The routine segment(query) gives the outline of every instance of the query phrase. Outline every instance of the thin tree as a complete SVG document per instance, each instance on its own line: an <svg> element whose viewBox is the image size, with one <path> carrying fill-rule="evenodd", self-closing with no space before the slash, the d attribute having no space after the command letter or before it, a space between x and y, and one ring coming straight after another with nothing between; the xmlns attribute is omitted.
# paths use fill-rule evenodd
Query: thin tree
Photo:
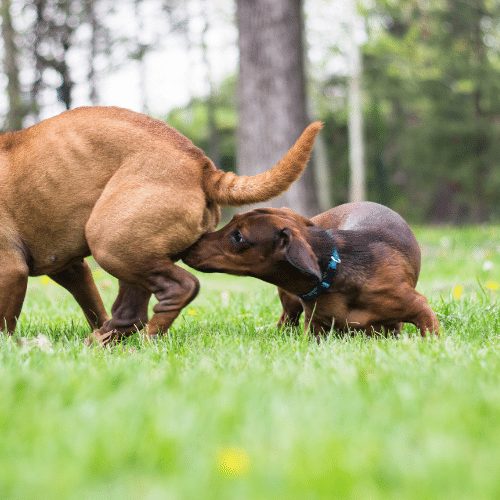
<svg viewBox="0 0 500 500"><path fill-rule="evenodd" d="M89 100L94 105L98 104L99 100L97 81L96 60L99 49L99 42L100 24L98 20L96 9L96 0L86 0L86 14L90 28L90 35L88 59L88 76L87 76L89 88Z"/></svg>
<svg viewBox="0 0 500 500"><path fill-rule="evenodd" d="M28 48L33 60L34 76L30 90L30 105L32 115L35 121L39 121L40 111L39 96L44 86L43 81L43 75L45 64L43 59L39 56L40 52L40 47L45 36L45 26L44 15L46 0L32 0L31 4L35 14L34 22L32 27L33 37L32 45Z"/></svg>
<svg viewBox="0 0 500 500"><path fill-rule="evenodd" d="M207 115L208 137L208 142L209 146L208 151L209 156L219 165L220 155L219 138L216 120L216 113L215 88L213 80L213 72L209 54L207 38L210 29L209 12L208 4L207 0L203 0L201 4L203 17L203 28L201 32L200 45L203 65L205 69L205 74L207 81L209 92L207 102Z"/></svg>
<svg viewBox="0 0 500 500"><path fill-rule="evenodd" d="M73 45L73 36L78 26L85 18L85 10L80 1L74 0L31 0L31 5L34 9L35 15L33 30L34 34L31 52L33 56L36 73L32 86L31 93L32 106L35 117L38 113L38 105L40 91L46 88L44 77L45 70L49 68L57 73L61 82L56 89L57 99L64 105L66 109L70 109L72 104L72 93L74 85L72 78L68 57Z"/></svg>
<svg viewBox="0 0 500 500"><path fill-rule="evenodd" d="M149 45L143 42L143 33L145 30L141 8L142 0L134 0L134 11L136 19L137 34L136 39L136 50L133 57L137 62L139 81L139 91L141 102L141 110L144 114L149 112L148 105L147 73L146 56L149 49Z"/></svg>
<svg viewBox="0 0 500 500"><path fill-rule="evenodd" d="M18 49L16 42L16 33L13 25L11 11L11 0L2 0L1 6L2 24L2 33L4 53L3 64L5 73L7 77L7 87L8 109L5 121L5 130L17 130L22 128L23 124L23 120L28 111L23 101L20 81L19 76Z"/></svg>
<svg viewBox="0 0 500 500"><path fill-rule="evenodd" d="M349 10L349 28L350 50L349 58L351 66L348 82L349 136L349 153L350 175L349 200L353 202L365 200L366 196L363 130L362 99L361 93L362 63L361 53L357 38L358 15L356 9L356 5L354 1L348 0L347 3Z"/></svg>
<svg viewBox="0 0 500 500"><path fill-rule="evenodd" d="M72 91L75 83L72 81L70 69L68 61L68 54L72 46L72 39L75 27L70 20L73 8L74 1L70 0L66 0L60 4L61 11L60 13L62 21L61 23L55 16L50 26L59 42L61 50L60 55L54 57L50 63L51 67L58 72L62 80L60 86L56 88L58 98L64 105L66 109L70 109L72 104Z"/></svg>
<svg viewBox="0 0 500 500"><path fill-rule="evenodd" d="M238 169L241 174L252 175L269 167L288 149L309 121L306 110L306 96L305 87L302 0L237 0L237 23L239 34L239 48L240 58L239 67L238 100L239 122L237 136ZM310 164L301 179L292 186L288 192L267 205L288 206L305 215L312 215L319 211L313 168Z"/></svg>

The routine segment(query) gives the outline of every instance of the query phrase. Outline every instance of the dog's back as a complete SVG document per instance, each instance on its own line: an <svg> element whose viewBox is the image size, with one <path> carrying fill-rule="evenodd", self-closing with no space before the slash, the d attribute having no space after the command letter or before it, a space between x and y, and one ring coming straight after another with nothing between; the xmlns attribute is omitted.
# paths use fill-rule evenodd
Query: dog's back
<svg viewBox="0 0 500 500"><path fill-rule="evenodd" d="M414 268L417 279L420 269L421 255L418 243L413 233L407 223L399 214L387 207L373 202L354 202L340 205L312 218L314 223L326 229L334 229L344 231L361 231L377 235L377 240L381 240L405 255Z"/></svg>

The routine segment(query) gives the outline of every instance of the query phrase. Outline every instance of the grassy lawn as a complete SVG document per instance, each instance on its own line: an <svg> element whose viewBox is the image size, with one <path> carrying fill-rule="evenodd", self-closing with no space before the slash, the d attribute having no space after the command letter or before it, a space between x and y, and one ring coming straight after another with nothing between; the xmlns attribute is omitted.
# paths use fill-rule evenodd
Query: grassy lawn
<svg viewBox="0 0 500 500"><path fill-rule="evenodd" d="M200 276L203 291L183 313L168 336L155 343L145 343L137 334L113 349L86 348L81 342L88 332L79 309L67 293L45 278L32 278L18 334L13 338L0 338L0 498L232 499L303 498L460 498L500 498L500 226L463 229L431 228L416 231L423 248L423 267L419 288L430 300L443 326L441 338L421 340L410 325L399 339L343 338L330 337L319 345L295 329L279 333L273 328L281 310L273 287L251 279L216 275ZM115 281L98 269L94 272L108 307L117 291Z"/></svg>

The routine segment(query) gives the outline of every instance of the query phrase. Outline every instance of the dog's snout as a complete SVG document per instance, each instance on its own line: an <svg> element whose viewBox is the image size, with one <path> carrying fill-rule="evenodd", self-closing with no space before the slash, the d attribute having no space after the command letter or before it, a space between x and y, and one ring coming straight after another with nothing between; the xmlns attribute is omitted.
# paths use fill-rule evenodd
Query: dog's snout
<svg viewBox="0 0 500 500"><path fill-rule="evenodd" d="M187 264L192 267L195 267L199 259L199 257L196 251L196 249L187 249L189 250L185 252L182 257L183 262Z"/></svg>
<svg viewBox="0 0 500 500"><path fill-rule="evenodd" d="M205 259L206 255L205 246L202 242L203 238L201 238L196 242L183 253L182 259L185 263L194 268L198 268L202 263Z"/></svg>

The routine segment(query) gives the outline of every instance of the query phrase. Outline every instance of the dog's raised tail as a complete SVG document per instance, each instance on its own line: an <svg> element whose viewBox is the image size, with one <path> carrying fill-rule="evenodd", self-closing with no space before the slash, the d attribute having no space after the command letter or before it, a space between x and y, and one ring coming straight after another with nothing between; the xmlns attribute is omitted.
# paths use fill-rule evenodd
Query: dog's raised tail
<svg viewBox="0 0 500 500"><path fill-rule="evenodd" d="M295 143L279 161L270 169L262 173L252 176L239 176L232 172L226 172L218 169L210 164L204 174L204 188L208 198L221 205L234 206L262 202L277 196L288 189L291 184L299 178L307 164L317 135L323 126L322 122L317 121L310 124L303 132Z"/></svg>

